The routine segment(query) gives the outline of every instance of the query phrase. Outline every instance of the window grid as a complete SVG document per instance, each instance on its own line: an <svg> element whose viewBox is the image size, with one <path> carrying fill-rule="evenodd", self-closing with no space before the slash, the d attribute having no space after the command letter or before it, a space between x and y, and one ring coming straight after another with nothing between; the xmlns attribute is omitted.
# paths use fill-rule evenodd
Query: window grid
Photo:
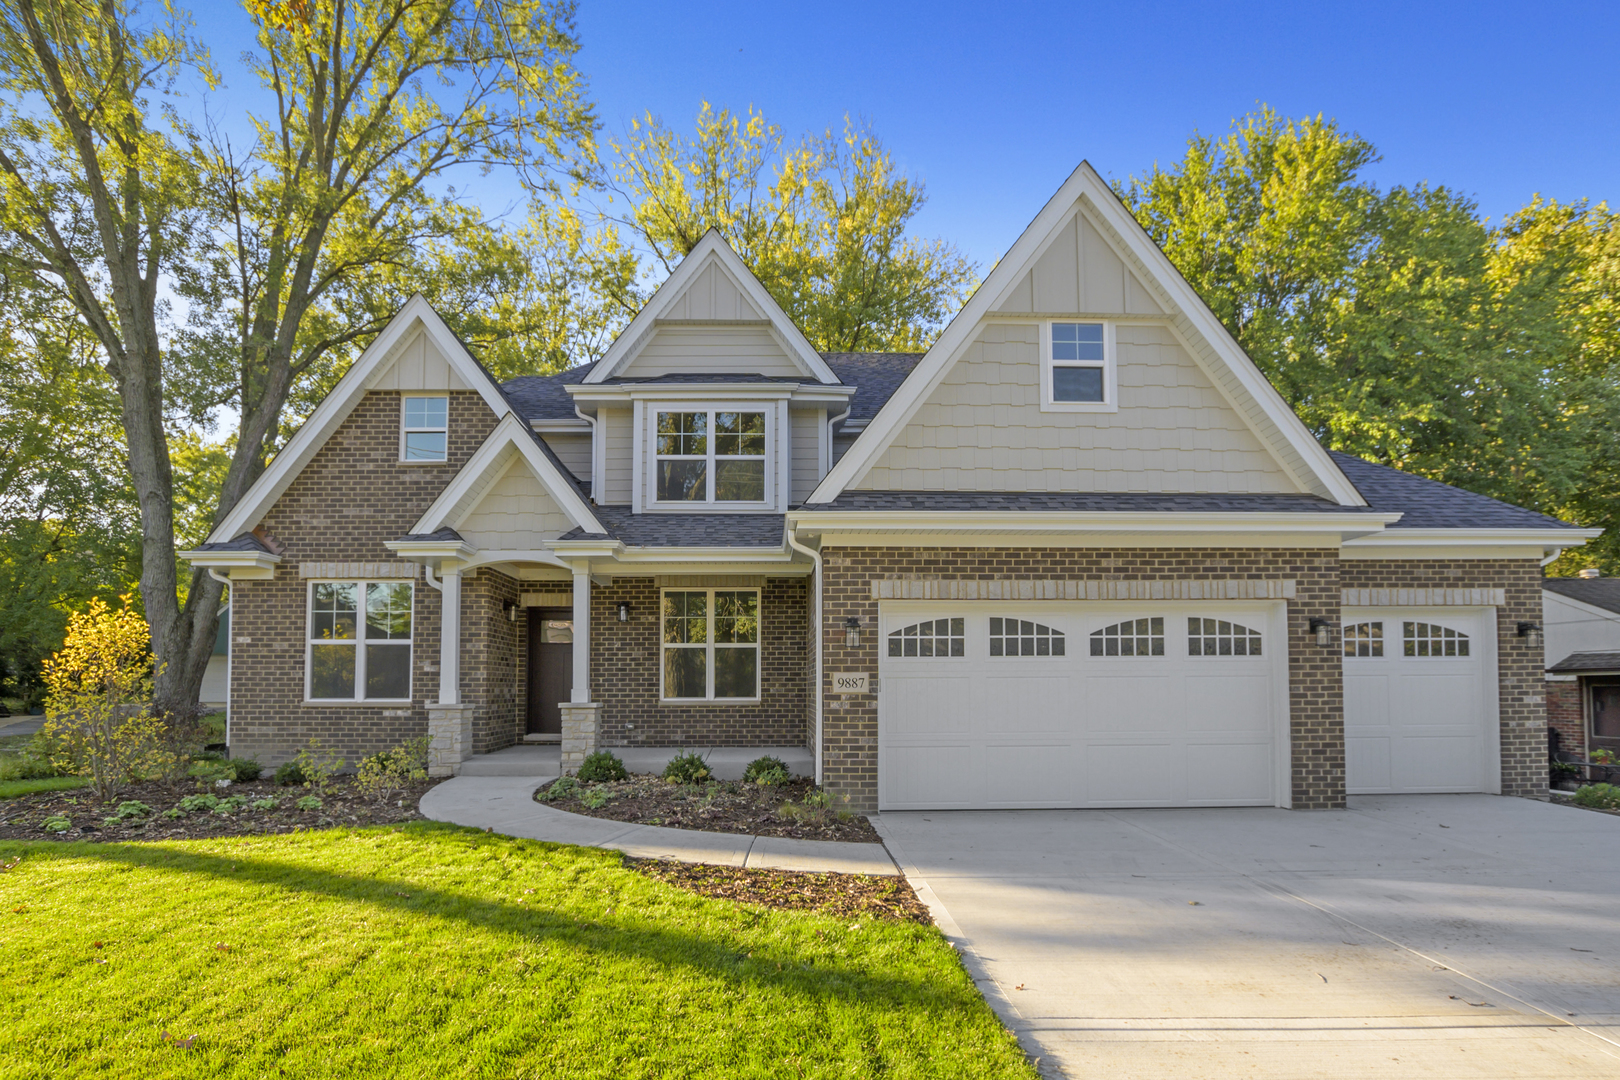
<svg viewBox="0 0 1620 1080"><path fill-rule="evenodd" d="M1344 626L1343 631L1344 657L1379 658L1384 657L1383 624L1380 620Z"/></svg>
<svg viewBox="0 0 1620 1080"><path fill-rule="evenodd" d="M888 636L888 653L889 657L952 658L965 656L965 619L961 617L948 617L919 622L891 632Z"/></svg>
<svg viewBox="0 0 1620 1080"><path fill-rule="evenodd" d="M403 701L411 698L413 586L406 581L312 582L309 589L309 634L306 647L306 701Z"/></svg>
<svg viewBox="0 0 1620 1080"><path fill-rule="evenodd" d="M760 595L758 590L668 590L663 594L662 611L663 664L661 693L663 700L758 700L759 695L760 641L759 613Z"/></svg>
<svg viewBox="0 0 1620 1080"><path fill-rule="evenodd" d="M1423 622L1405 621L1403 625L1403 639L1404 655L1408 657L1442 657L1469 656L1469 635L1441 625Z"/></svg>
<svg viewBox="0 0 1620 1080"><path fill-rule="evenodd" d="M401 453L404 461L446 461L447 454L448 397L422 397L416 396L403 398L402 442Z"/></svg>
<svg viewBox="0 0 1620 1080"><path fill-rule="evenodd" d="M1188 617L1188 650L1190 656L1258 656L1262 654L1261 633L1256 630L1234 622L1206 618Z"/></svg>
<svg viewBox="0 0 1620 1080"><path fill-rule="evenodd" d="M1066 638L1062 632L1032 621L998 617L989 619L990 628L989 653L991 657L1048 656L1065 656Z"/></svg>
<svg viewBox="0 0 1620 1080"><path fill-rule="evenodd" d="M1104 327L1103 323L1052 323L1051 328L1051 396L1054 403L1087 403L1100 404L1105 402L1105 354Z"/></svg>
<svg viewBox="0 0 1620 1080"><path fill-rule="evenodd" d="M668 503L694 502L759 503L766 501L766 413L760 410L712 410L657 411L655 415L655 501Z"/></svg>
<svg viewBox="0 0 1620 1080"><path fill-rule="evenodd" d="M1090 634L1090 652L1092 656L1164 656L1164 621L1162 616L1123 621L1100 629Z"/></svg>

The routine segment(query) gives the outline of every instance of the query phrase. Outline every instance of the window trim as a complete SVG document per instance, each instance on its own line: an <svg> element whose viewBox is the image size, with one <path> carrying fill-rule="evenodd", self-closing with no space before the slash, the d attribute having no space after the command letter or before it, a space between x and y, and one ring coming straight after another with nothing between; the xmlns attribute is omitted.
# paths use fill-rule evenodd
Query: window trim
<svg viewBox="0 0 1620 1080"><path fill-rule="evenodd" d="M401 394L401 405L399 445L399 462L408 465L438 465L447 464L449 448L448 433L450 414L450 396L448 392L425 392ZM410 427L407 423L408 401L421 399L445 400L445 425L441 427ZM445 437L445 445L444 456L437 458L407 458L406 453L406 440L408 435L414 433L432 433L441 431Z"/></svg>
<svg viewBox="0 0 1620 1080"><path fill-rule="evenodd" d="M306 626L303 687L303 704L319 706L395 706L414 702L415 633L417 625L415 614L415 582L407 579L393 578L376 579L356 578L314 578L306 582ZM365 595L366 586L374 584L405 584L410 588L411 604L411 636L403 641L410 653L407 665L407 696L402 698L371 698L362 696L365 686ZM314 588L321 584L354 584L358 588L356 638L352 639L355 650L355 696L346 698L312 698L313 646L317 644L338 644L338 641L316 641L313 632L314 608Z"/></svg>
<svg viewBox="0 0 1620 1080"><path fill-rule="evenodd" d="M1040 376L1041 412L1113 413L1118 411L1116 321L1090 318L1060 318L1045 320L1040 324ZM1103 331L1104 358L1101 363L1093 362L1053 361L1053 325L1061 323L1101 324ZM1100 402L1077 402L1055 401L1053 394L1053 372L1055 367L1084 367L1099 368L1103 371L1104 400Z"/></svg>
<svg viewBox="0 0 1620 1080"><path fill-rule="evenodd" d="M777 500L777 407L776 402L713 400L647 401L643 436L645 448L646 471L644 505L651 510L692 510L696 508L715 511L775 509ZM706 492L713 492L716 480L715 415L720 412L755 412L763 414L765 450L762 460L764 473L763 494L760 500L743 501L710 499L700 500L662 500L658 498L658 416L660 412L689 413L705 412L710 415L706 458ZM696 460L692 455L675 455L671 460Z"/></svg>
<svg viewBox="0 0 1620 1080"><path fill-rule="evenodd" d="M764 618L763 589L757 586L728 587L724 586L698 587L669 586L660 589L657 618L658 656L658 705L687 706L695 704L718 705L757 705L762 703L764 674L763 670ZM717 697L714 692L715 672L714 655L717 645L714 639L715 604L714 597L717 592L750 592L755 595L759 627L753 647L756 654L755 673L755 694L751 697ZM664 641L664 601L668 593L703 593L707 594L706 609L707 629L704 650L706 661L706 697L667 698L665 690L665 654L672 646ZM719 648L748 648L747 644L725 644ZM676 644L676 648L689 648Z"/></svg>

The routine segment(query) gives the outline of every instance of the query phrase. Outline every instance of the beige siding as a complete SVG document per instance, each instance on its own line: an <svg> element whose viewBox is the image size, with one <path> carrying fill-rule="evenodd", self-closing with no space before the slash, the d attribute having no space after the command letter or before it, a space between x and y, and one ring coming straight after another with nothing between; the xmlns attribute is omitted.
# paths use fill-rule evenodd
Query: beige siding
<svg viewBox="0 0 1620 1080"><path fill-rule="evenodd" d="M554 538L573 528L573 523L530 470L527 462L519 459L514 461L497 481L491 485L471 512L454 527L465 539L476 548L503 550L532 550L544 539Z"/></svg>
<svg viewBox="0 0 1620 1080"><path fill-rule="evenodd" d="M1039 327L1034 323L986 325L909 424L897 436L856 487L881 490L1255 492L1297 492L1297 487L1164 325L1117 326L1119 409L1113 413L1041 412L1040 407Z"/></svg>
<svg viewBox="0 0 1620 1080"><path fill-rule="evenodd" d="M825 420L825 410L794 410L789 412L792 430L791 447L792 458L791 463L792 486L790 500L794 503L802 502L815 488L822 476L819 431Z"/></svg>
<svg viewBox="0 0 1620 1080"><path fill-rule="evenodd" d="M603 426L604 454L604 473L601 500L604 505L629 505L632 500L633 475L632 470L633 438L632 423L633 414L631 409L604 409L600 411L599 421Z"/></svg>
<svg viewBox="0 0 1620 1080"><path fill-rule="evenodd" d="M576 478L587 481L591 479L591 437L589 433L547 433L542 436L544 441Z"/></svg>
<svg viewBox="0 0 1620 1080"><path fill-rule="evenodd" d="M695 277L682 294L676 298L664 312L662 317L670 319L719 320L761 319L767 316L747 298L739 286L716 261Z"/></svg>
<svg viewBox="0 0 1620 1080"><path fill-rule="evenodd" d="M619 373L626 377L653 378L668 374L707 373L752 373L770 376L802 376L803 372L778 344L765 326L677 326L661 325L639 354Z"/></svg>
<svg viewBox="0 0 1620 1080"><path fill-rule="evenodd" d="M1085 213L1077 210L1028 272L1017 283L998 311L1009 314L1058 313L1129 314L1157 315L1164 311L1131 269L1124 264Z"/></svg>
<svg viewBox="0 0 1620 1080"><path fill-rule="evenodd" d="M383 365L372 377L369 389L403 391L466 390L470 389L454 370L442 353L425 333L419 332L398 350L391 363Z"/></svg>

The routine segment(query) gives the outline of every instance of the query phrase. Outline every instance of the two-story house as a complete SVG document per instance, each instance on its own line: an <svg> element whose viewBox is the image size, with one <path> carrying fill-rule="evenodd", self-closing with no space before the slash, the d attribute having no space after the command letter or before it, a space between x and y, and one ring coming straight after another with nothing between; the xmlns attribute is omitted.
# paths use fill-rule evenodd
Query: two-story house
<svg viewBox="0 0 1620 1080"><path fill-rule="evenodd" d="M431 732L436 774L526 737L561 739L565 766L597 746L808 746L819 781L860 808L1218 805L1341 806L1347 792L1544 791L1546 724L1538 630L1541 562L1594 532L1322 448L1089 165L1080 165L925 354L819 354L716 233L703 239L596 364L497 385L420 298L403 307L203 547L185 556L232 581L230 748L277 761L313 737L357 755Z"/></svg>

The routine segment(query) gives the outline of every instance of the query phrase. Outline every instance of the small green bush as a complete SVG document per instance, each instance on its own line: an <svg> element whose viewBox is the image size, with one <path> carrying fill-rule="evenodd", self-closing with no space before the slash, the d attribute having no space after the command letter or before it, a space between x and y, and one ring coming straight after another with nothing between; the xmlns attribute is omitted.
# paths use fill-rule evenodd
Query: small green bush
<svg viewBox="0 0 1620 1080"><path fill-rule="evenodd" d="M187 770L187 776L196 781L200 787L213 787L218 781L235 782L235 772L227 761L205 758L195 761Z"/></svg>
<svg viewBox="0 0 1620 1080"><path fill-rule="evenodd" d="M612 798L612 794L605 788L592 788L586 790L581 796L581 804L590 809L597 809L607 804Z"/></svg>
<svg viewBox="0 0 1620 1080"><path fill-rule="evenodd" d="M322 793L333 777L343 769L346 761L332 749L325 746L316 739L311 739L307 745L298 752L295 759L303 776L303 786ZM426 752L424 736L423 757Z"/></svg>
<svg viewBox="0 0 1620 1080"><path fill-rule="evenodd" d="M153 811L151 807L139 801L133 800L120 802L115 815L117 819L143 818L150 815Z"/></svg>
<svg viewBox="0 0 1620 1080"><path fill-rule="evenodd" d="M273 796L269 796L253 801L250 805L252 809L256 810L265 811L274 809L277 804L277 799Z"/></svg>
<svg viewBox="0 0 1620 1080"><path fill-rule="evenodd" d="M355 786L379 801L386 801L394 794L402 791L409 783L426 780L430 739L425 735L363 760L359 764Z"/></svg>
<svg viewBox="0 0 1620 1080"><path fill-rule="evenodd" d="M549 785L537 795L538 800L548 802L566 798L577 794L579 787L578 781L571 777L562 777Z"/></svg>
<svg viewBox="0 0 1620 1080"><path fill-rule="evenodd" d="M1620 786L1607 783L1596 783L1580 787L1573 796L1573 800L1577 805L1592 808L1620 810Z"/></svg>
<svg viewBox="0 0 1620 1080"><path fill-rule="evenodd" d="M245 782L259 779L263 771L263 766L256 760L252 758L232 758L225 762L233 771L236 782Z"/></svg>
<svg viewBox="0 0 1620 1080"><path fill-rule="evenodd" d="M626 779L628 775L627 771L621 760L611 752L606 750L598 750L585 758L578 771L577 779L582 782L620 781Z"/></svg>
<svg viewBox="0 0 1620 1080"><path fill-rule="evenodd" d="M298 810L303 811L310 811L322 809L323 804L321 799L314 795L307 795L300 798L295 805Z"/></svg>
<svg viewBox="0 0 1620 1080"><path fill-rule="evenodd" d="M185 812L177 807L164 811L160 816L165 819L172 821L177 820L185 816Z"/></svg>
<svg viewBox="0 0 1620 1080"><path fill-rule="evenodd" d="M666 766L662 774L664 779L679 784L699 784L711 778L712 773L703 757L697 753L688 751L676 755Z"/></svg>
<svg viewBox="0 0 1620 1080"><path fill-rule="evenodd" d="M183 812L193 812L198 810L211 811L220 804L219 798L211 794L204 793L185 797L180 800L178 807Z"/></svg>
<svg viewBox="0 0 1620 1080"><path fill-rule="evenodd" d="M747 765L743 777L743 781L768 786L777 786L787 782L791 777L785 762L773 756L765 755L754 760Z"/></svg>
<svg viewBox="0 0 1620 1080"><path fill-rule="evenodd" d="M70 819L62 815L53 815L42 821L42 827L46 832L53 833L65 832L73 826Z"/></svg>
<svg viewBox="0 0 1620 1080"><path fill-rule="evenodd" d="M294 786L303 785L307 779L299 761L295 759L283 763L276 769L273 778L275 783L280 786Z"/></svg>

